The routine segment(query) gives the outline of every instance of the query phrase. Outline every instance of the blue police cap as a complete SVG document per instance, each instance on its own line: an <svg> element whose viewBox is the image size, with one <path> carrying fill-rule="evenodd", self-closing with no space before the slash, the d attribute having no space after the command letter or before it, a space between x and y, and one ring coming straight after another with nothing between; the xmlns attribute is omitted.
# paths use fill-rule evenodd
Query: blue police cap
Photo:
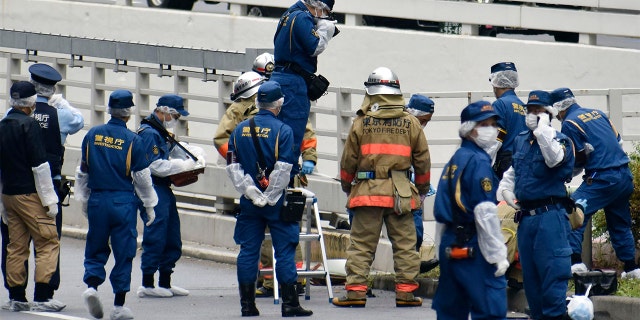
<svg viewBox="0 0 640 320"><path fill-rule="evenodd" d="M509 70L518 72L517 71L515 64L512 62L499 62L501 63L497 63L492 66L491 67L491 73L492 73Z"/></svg>
<svg viewBox="0 0 640 320"><path fill-rule="evenodd" d="M31 97L37 94L35 88L33 84L27 81L20 81L13 83L10 89L10 97L13 99L21 99Z"/></svg>
<svg viewBox="0 0 640 320"><path fill-rule="evenodd" d="M422 95L421 95L416 94L412 95L409 102L407 106L408 109L413 109L429 113L434 113L434 103L431 99L427 97Z"/></svg>
<svg viewBox="0 0 640 320"><path fill-rule="evenodd" d="M549 93L545 91L539 90L534 90L529 93L528 100L527 104L524 106L540 106L544 107L552 105L551 101L551 97Z"/></svg>
<svg viewBox="0 0 640 320"><path fill-rule="evenodd" d="M182 116L188 116L189 112L184 109L183 101L183 97L173 94L168 94L161 97L160 97L157 103L157 106L165 106L167 107L176 109Z"/></svg>
<svg viewBox="0 0 640 320"><path fill-rule="evenodd" d="M282 93L280 84L274 81L267 81L262 84L259 88L257 94L257 101L263 103L268 103L276 101L285 96Z"/></svg>
<svg viewBox="0 0 640 320"><path fill-rule="evenodd" d="M110 108L119 109L129 108L134 106L132 93L130 91L126 90L119 89L112 92L110 96L108 105Z"/></svg>
<svg viewBox="0 0 640 320"><path fill-rule="evenodd" d="M551 104L564 100L568 98L572 98L575 96L569 88L559 88L554 90L553 90L550 95Z"/></svg>
<svg viewBox="0 0 640 320"><path fill-rule="evenodd" d="M62 80L61 74L51 66L44 64L38 63L29 67L29 71L31 74L31 78L35 81L42 84L47 85L54 85L58 82Z"/></svg>
<svg viewBox="0 0 640 320"><path fill-rule="evenodd" d="M333 10L333 8L335 1L333 0L321 0L319 1L327 5L330 9L331 10Z"/></svg>
<svg viewBox="0 0 640 320"><path fill-rule="evenodd" d="M496 112L490 102L481 100L470 104L462 110L461 115L461 123L469 121L479 122L491 117L495 117L500 118L500 117Z"/></svg>

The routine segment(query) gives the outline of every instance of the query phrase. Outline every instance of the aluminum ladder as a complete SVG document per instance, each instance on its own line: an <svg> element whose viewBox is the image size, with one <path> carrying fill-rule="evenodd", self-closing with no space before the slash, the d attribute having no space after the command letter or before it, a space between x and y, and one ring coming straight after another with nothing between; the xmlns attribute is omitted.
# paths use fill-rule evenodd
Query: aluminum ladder
<svg viewBox="0 0 640 320"><path fill-rule="evenodd" d="M306 216L306 221L299 235L299 242L307 242L318 241L320 245L322 260L322 269L316 270L312 269L311 262L311 246L306 244L303 266L296 271L299 278L325 277L329 301L331 303L333 296L330 274L328 268L326 252L317 201L315 194L307 189L299 188L291 188L287 190L301 192L306 198L306 202L303 216ZM275 255L275 251L272 246L272 258L273 264L272 268L267 268L260 271L261 274L272 274L274 286L274 304L279 304L279 287L275 269L276 262ZM305 300L310 300L310 281L307 280L305 286ZM312 218L315 223L317 231L312 230ZM265 232L265 239L271 239L271 235Z"/></svg>

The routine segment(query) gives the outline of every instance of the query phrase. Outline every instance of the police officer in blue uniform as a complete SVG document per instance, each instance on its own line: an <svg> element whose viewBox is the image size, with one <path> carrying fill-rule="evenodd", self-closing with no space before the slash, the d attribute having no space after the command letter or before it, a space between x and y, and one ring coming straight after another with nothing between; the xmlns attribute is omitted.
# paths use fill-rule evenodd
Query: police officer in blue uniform
<svg viewBox="0 0 640 320"><path fill-rule="evenodd" d="M47 152L47 158L50 165L52 177L56 191L60 199L58 206L59 213L56 217L56 225L59 239L61 235L62 223L62 202L68 193L62 189L63 180L61 174L61 169L63 164L65 147L64 146L67 136L77 133L84 127L84 119L81 112L70 105L68 101L60 94L56 94L56 83L62 80L61 74L49 65L37 63L28 68L31 75L31 81L34 85L38 94L35 110L33 116L39 123L43 131L43 136L45 140L45 148ZM54 291L58 289L60 282L60 271L59 264L50 284Z"/></svg>
<svg viewBox="0 0 640 320"><path fill-rule="evenodd" d="M566 294L568 281L571 277L570 262L571 249L567 238L571 229L568 219L566 205L569 200L564 182L571 179L574 162L573 146L570 139L550 126L551 119L558 113L551 105L550 93L544 91L536 90L529 93L528 102L525 106L527 111L526 124L529 130L521 132L515 139L512 167L505 172L498 189L499 199L503 198L508 204L517 209L516 218L519 222L518 230L518 247L525 291L532 319L565 319L566 309Z"/></svg>
<svg viewBox="0 0 640 320"><path fill-rule="evenodd" d="M524 120L525 116L524 103L516 96L514 89L519 86L518 74L514 62L500 62L492 66L489 80L493 87L494 94L497 100L493 102L493 106L500 117L498 121L499 131L498 139L502 144L497 151L495 162L493 167L500 180L503 174L511 165L511 159L513 152L513 144L516 136L521 132L527 130Z"/></svg>
<svg viewBox="0 0 640 320"><path fill-rule="evenodd" d="M470 312L473 319L505 319L507 310L506 285L505 273L509 265L506 258L507 252L500 229L500 222L497 216L496 195L497 178L491 166L492 160L487 151L496 147L498 131L497 126L498 114L488 101L477 101L464 108L461 114L461 125L458 133L462 139L461 146L445 166L439 183L434 206L434 215L437 222L444 224L444 230L436 237L440 244L438 250L440 265L439 283L432 306L436 311L439 319L447 320L456 319L468 319Z"/></svg>
<svg viewBox="0 0 640 320"><path fill-rule="evenodd" d="M575 199L586 199L588 208L584 213L584 222L582 227L571 232L569 239L573 253L571 257L572 267L572 272L587 271L586 265L582 263L581 253L584 230L591 216L599 210L604 208L608 231L617 257L624 263L623 277L640 278L640 269L635 260L635 242L631 230L632 223L630 213L629 200L634 188L632 175L628 165L629 159L622 147L622 138L603 111L592 109L587 109L578 105L574 96L569 88L559 88L551 92L552 106L558 110L558 117L562 122L562 133L566 134L574 143L576 154L574 175L578 174L584 169L583 182L571 197Z"/></svg>
<svg viewBox="0 0 640 320"><path fill-rule="evenodd" d="M105 266L112 250L115 264L111 272L110 279L115 297L110 319L134 319L130 309L124 306L126 295L130 288L132 261L136 253L136 221L138 201L142 201L146 210L146 226L150 226L155 218L154 208L159 201L152 184L150 170L148 169L151 150L145 150L144 145L137 134L127 129L126 122L130 119L133 102L132 93L126 90L114 90L110 96L107 111L112 116L107 124L96 126L88 131L82 142L82 164L76 168L76 180L74 197L83 204L83 213L88 219L89 230L87 234L84 265L85 271L83 279L89 288L82 295L91 316L102 319L103 311L96 289L106 280Z"/></svg>
<svg viewBox="0 0 640 320"><path fill-rule="evenodd" d="M158 196L158 204L154 209L156 216L155 222L149 226L145 226L142 245L143 251L141 258L142 280L142 286L138 288L137 295L141 297L161 297L184 296L189 294L188 290L171 285L171 275L182 252L182 247L179 216L176 204L176 199L171 188L170 175L193 169L197 165L195 160L170 158L170 153L176 146L175 140L170 141L166 130L174 127L180 117L190 115L184 108L183 97L173 94L168 94L159 98L154 112L145 119L138 130L138 134L145 145L145 150L152 150L150 168L155 190ZM154 287L154 276L155 272L159 272L159 287ZM140 210L144 218L145 207L141 205Z"/></svg>
<svg viewBox="0 0 640 320"><path fill-rule="evenodd" d="M285 96L287 97L278 118L292 128L294 136L294 158L298 159L303 138L310 111L310 102L307 92L307 86L305 78L317 71L317 58L326 48L329 41L336 33L335 22L327 19L333 8L335 0L300 0L288 9L281 18L274 39L275 70L270 79L279 83ZM298 173L299 169L297 165L293 168L294 175Z"/></svg>
<svg viewBox="0 0 640 320"><path fill-rule="evenodd" d="M435 102L425 95L413 94L411 97L409 102L406 107L406 111L415 116L419 120L422 127L424 129L432 117L435 110ZM423 209L422 207L418 210L412 211L413 216L416 229L416 251L419 253L423 242L424 233L423 216ZM428 272L438 266L438 259L431 259L427 261L421 261L420 268L420 273ZM436 194L436 190L431 183L430 188L426 196L432 196ZM348 209L351 224L352 210Z"/></svg>
<svg viewBox="0 0 640 320"><path fill-rule="evenodd" d="M424 129L433 116L435 103L429 97L417 94L411 96L409 103L406 105L406 111L416 117L420 122L422 129ZM416 235L417 239L416 244L416 251L420 252L423 241L424 232L423 217L423 208L421 207L420 209L412 211L413 216L416 229ZM435 190L431 184L427 196L435 195ZM421 263L421 273L424 271Z"/></svg>
<svg viewBox="0 0 640 320"><path fill-rule="evenodd" d="M240 246L240 252L237 258L237 268L242 316L258 316L259 312L255 304L255 283L257 278L261 244L264 238L265 227L269 227L275 252L276 274L282 289L282 317L299 316L310 316L312 311L303 309L299 303L296 287L297 275L294 257L296 247L299 241L299 224L295 222L285 222L280 219L280 212L284 199L283 195L291 177L291 169L297 161L293 140L293 134L291 128L276 118L282 107L284 99L280 85L274 81L267 81L260 86L257 95L257 106L261 109L254 118L241 122L232 132L229 142L229 152L234 155L236 161L228 164L226 170L237 191L244 195L240 199L240 213L237 218L234 239Z"/></svg>

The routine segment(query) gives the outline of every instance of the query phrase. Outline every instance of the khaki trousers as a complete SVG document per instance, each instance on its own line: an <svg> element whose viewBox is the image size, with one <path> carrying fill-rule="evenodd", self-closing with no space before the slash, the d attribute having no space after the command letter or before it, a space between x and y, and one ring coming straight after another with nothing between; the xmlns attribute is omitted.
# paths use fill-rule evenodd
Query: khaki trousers
<svg viewBox="0 0 640 320"><path fill-rule="evenodd" d="M59 241L54 218L47 216L46 210L42 205L40 199L36 193L19 195L2 195L2 200L6 210L8 219L9 241L7 248L7 283L10 288L26 284L27 273L24 262L29 259L30 251L30 241L33 240L35 252L35 282L48 284L56 269L59 253Z"/></svg>
<svg viewBox="0 0 640 320"><path fill-rule="evenodd" d="M370 268L374 258L382 227L383 221L386 225L387 233L393 249L394 268L396 275L396 291L405 291L410 292L416 289L418 285L414 278L419 274L420 258L415 249L416 233L412 214L397 215L392 208L372 207L355 207L350 236L350 242L347 252L347 260L346 265L347 279L346 290L363 291L367 289Z"/></svg>

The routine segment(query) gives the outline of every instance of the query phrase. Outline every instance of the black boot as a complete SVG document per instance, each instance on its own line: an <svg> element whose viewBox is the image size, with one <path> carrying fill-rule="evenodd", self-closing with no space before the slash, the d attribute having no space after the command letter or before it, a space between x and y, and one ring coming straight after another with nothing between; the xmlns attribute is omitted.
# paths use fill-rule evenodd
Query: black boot
<svg viewBox="0 0 640 320"><path fill-rule="evenodd" d="M297 317L310 316L314 313L310 310L307 310L302 308L299 303L297 291L295 282L292 284L281 284L282 298L283 302L282 304L281 311L283 317Z"/></svg>
<svg viewBox="0 0 640 320"><path fill-rule="evenodd" d="M255 283L250 283L248 284L240 284L239 287L241 311L243 317L255 316L259 316L259 311L256 306L255 301Z"/></svg>

